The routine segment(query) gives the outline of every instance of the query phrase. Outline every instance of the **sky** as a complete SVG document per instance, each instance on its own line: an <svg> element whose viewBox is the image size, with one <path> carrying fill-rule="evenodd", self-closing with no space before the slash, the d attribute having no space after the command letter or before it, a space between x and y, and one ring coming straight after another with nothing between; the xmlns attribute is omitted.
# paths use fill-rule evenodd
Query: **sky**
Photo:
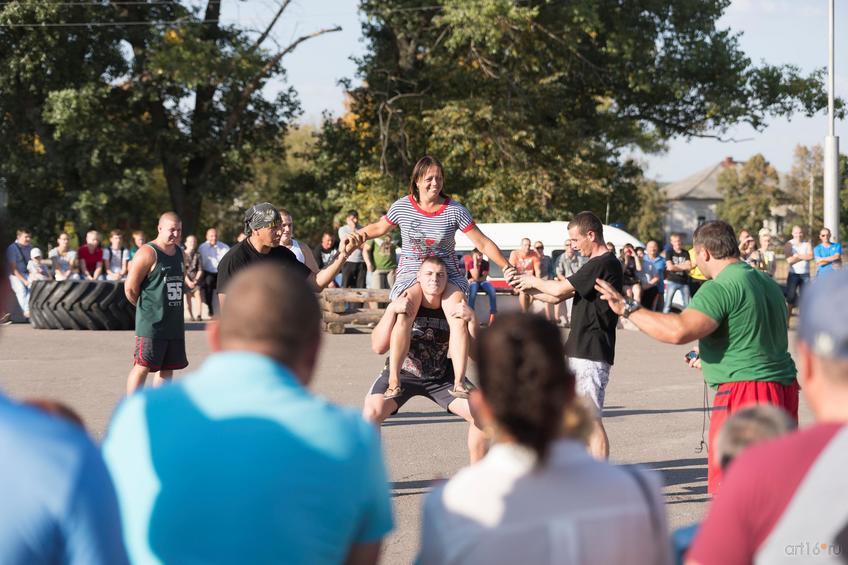
<svg viewBox="0 0 848 565"><path fill-rule="evenodd" d="M364 54L365 46L361 39L361 24L357 0L294 0L274 30L273 36L280 45L287 45L300 35L339 25L343 30L306 41L284 59L288 84L297 90L304 113L300 119L302 123L319 123L324 110L340 116L343 112L344 90L337 82L344 77L355 79L356 68L353 58ZM792 64L807 72L827 65L827 0L733 0L718 25L742 33L739 44L754 63ZM667 153L659 155L639 155L646 165L648 176L664 182L676 181L729 157L742 161L760 152L780 171L790 171L795 145L821 144L827 132L826 113L810 118L799 115L791 119L773 119L762 133L745 126L736 127L724 135L739 141L723 142L712 139L671 139ZM241 0L224 3L223 19L256 29L263 28L275 12L276 0ZM848 38L848 4L836 1L836 95L848 99L848 40L840 38L840 33ZM836 121L836 136L846 127L844 121ZM272 83L267 88L269 94L281 87L281 83ZM848 149L847 139L842 142L843 150Z"/></svg>

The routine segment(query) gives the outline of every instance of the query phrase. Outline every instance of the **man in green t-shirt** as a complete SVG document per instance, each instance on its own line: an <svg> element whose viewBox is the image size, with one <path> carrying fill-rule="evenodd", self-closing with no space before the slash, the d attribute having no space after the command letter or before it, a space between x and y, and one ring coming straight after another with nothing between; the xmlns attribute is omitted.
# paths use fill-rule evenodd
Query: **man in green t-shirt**
<svg viewBox="0 0 848 565"><path fill-rule="evenodd" d="M709 452L713 453L714 439L725 418L748 404L766 403L783 407L797 421L799 387L796 380L796 368L788 350L788 334L786 305L781 289L770 277L741 261L734 231L725 221L710 221L696 229L693 239L697 265L707 280L682 314L662 314L641 309L638 303L624 297L604 281L598 279L596 288L617 314L629 319L646 334L660 341L677 344L699 340L699 353L687 358L690 366L702 369L706 383L716 390L709 436ZM719 465L711 459L708 463L708 488L710 493L716 493L721 477Z"/></svg>
<svg viewBox="0 0 848 565"><path fill-rule="evenodd" d="M390 288L394 285L395 272L397 268L396 247L392 242L389 235L366 242L365 246L364 255L371 275L368 287L376 289L385 288ZM386 284L383 283L383 277L385 277Z"/></svg>

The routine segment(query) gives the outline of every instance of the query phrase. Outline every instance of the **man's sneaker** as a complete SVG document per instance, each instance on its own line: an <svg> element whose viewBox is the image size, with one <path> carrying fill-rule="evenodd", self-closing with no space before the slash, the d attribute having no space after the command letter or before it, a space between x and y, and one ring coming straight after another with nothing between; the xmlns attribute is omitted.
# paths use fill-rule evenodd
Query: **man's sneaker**
<svg viewBox="0 0 848 565"><path fill-rule="evenodd" d="M12 324L11 315L10 313L4 313L0 318L0 326L7 326Z"/></svg>

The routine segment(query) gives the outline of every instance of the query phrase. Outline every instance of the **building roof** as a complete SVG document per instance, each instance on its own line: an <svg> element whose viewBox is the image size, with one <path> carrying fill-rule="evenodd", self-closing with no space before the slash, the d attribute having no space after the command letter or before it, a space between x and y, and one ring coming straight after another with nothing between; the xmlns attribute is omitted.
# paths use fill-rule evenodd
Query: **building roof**
<svg viewBox="0 0 848 565"><path fill-rule="evenodd" d="M741 168L745 163L735 160L731 157L727 157L719 162L678 181L662 185L661 189L669 201L680 200L704 200L721 201L723 197L718 189L718 177L723 170L729 167ZM788 179L788 175L778 172L778 188L783 192L789 194L790 190Z"/></svg>
<svg viewBox="0 0 848 565"><path fill-rule="evenodd" d="M668 200L681 200L685 199L704 200L723 200L718 188L718 178L722 170L730 166L737 166L741 163L734 162L730 157L718 163L712 165L681 180L668 184L662 188Z"/></svg>

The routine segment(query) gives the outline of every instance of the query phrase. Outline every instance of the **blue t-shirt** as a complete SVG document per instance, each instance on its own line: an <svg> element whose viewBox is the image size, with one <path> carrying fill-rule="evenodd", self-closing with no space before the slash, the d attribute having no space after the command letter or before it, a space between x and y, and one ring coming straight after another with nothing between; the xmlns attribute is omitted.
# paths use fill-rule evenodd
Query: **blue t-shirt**
<svg viewBox="0 0 848 565"><path fill-rule="evenodd" d="M663 257L658 255L656 258L652 259L646 254L645 259L653 263L657 273L659 280L656 286L657 290L661 295L664 291L664 282L666 266L666 261Z"/></svg>
<svg viewBox="0 0 848 565"><path fill-rule="evenodd" d="M326 564L344 562L352 544L380 541L393 527L387 480L376 430L352 410L340 408L308 392L285 367L264 356L246 352L225 352L212 355L196 373L175 384L139 393L127 399L118 409L103 446L104 455L115 482L124 522L124 537L131 559L139 563L280 563Z"/></svg>
<svg viewBox="0 0 848 565"><path fill-rule="evenodd" d="M6 256L7 266L13 263L16 265L18 272L25 276L27 275L27 264L30 259L31 249L32 249L31 245L21 245L16 242L14 242L6 248Z"/></svg>
<svg viewBox="0 0 848 565"><path fill-rule="evenodd" d="M830 243L826 248L824 244L818 244L814 249L814 258L817 259L829 257L839 253L840 257L842 253L842 248L841 243ZM817 273L823 273L834 270L834 263L833 262L822 265L817 265ZM837 262L841 264L841 260Z"/></svg>
<svg viewBox="0 0 848 565"><path fill-rule="evenodd" d="M26 406L17 404L0 395L0 514L0 563L6 565L71 564L88 565L128 564L121 536L121 527L115 491L98 449L78 426Z"/></svg>

